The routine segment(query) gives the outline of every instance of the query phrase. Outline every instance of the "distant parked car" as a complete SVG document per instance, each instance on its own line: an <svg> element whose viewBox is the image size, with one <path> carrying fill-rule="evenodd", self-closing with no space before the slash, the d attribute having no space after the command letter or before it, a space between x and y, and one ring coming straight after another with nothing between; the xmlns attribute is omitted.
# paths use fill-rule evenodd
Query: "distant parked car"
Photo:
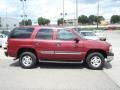
<svg viewBox="0 0 120 90"><path fill-rule="evenodd" d="M7 38L8 38L6 35L2 34L0 34L0 48L3 44L3 43L7 42Z"/></svg>
<svg viewBox="0 0 120 90"><path fill-rule="evenodd" d="M106 35L104 31L105 30L94 30L94 32L99 39L103 41L106 41Z"/></svg>
<svg viewBox="0 0 120 90"><path fill-rule="evenodd" d="M5 36L7 37L3 40L2 45L3 50L4 49L7 49L7 44L8 36Z"/></svg>
<svg viewBox="0 0 120 90"><path fill-rule="evenodd" d="M95 40L99 40L99 39L94 32L90 31L80 31L80 35L82 38Z"/></svg>
<svg viewBox="0 0 120 90"><path fill-rule="evenodd" d="M117 28L118 27L114 26L111 25L107 27L106 30L116 30Z"/></svg>
<svg viewBox="0 0 120 90"><path fill-rule="evenodd" d="M1 32L1 33L7 36L9 35L10 31L11 30L4 30L2 31Z"/></svg>

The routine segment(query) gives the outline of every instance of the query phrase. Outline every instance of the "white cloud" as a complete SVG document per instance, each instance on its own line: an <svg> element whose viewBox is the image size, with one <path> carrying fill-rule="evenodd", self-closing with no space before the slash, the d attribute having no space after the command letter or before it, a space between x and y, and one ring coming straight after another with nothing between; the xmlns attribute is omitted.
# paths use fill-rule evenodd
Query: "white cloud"
<svg viewBox="0 0 120 90"><path fill-rule="evenodd" d="M12 5L11 5L4 0L0 0L0 13L1 11L0 16L2 16L6 15L6 12L8 16L10 16L14 14L14 13L17 9L17 7Z"/></svg>
<svg viewBox="0 0 120 90"><path fill-rule="evenodd" d="M63 12L63 0L27 0L26 3L26 10L25 8L26 13L28 16L28 18L32 18L33 20L37 20L37 18L42 16L43 17L50 19L53 22L51 23L55 23L56 22L58 18L63 17L59 14ZM100 0L100 15L102 15L107 19L108 19L112 16L110 15L116 14L120 14L119 12L120 10L120 5L119 7L120 2L119 0L115 2L114 0ZM91 3L86 0L86 1L83 0L79 0L78 7L79 15L86 15L88 16L92 14L96 15L97 13L97 2L94 0L91 1ZM19 18L22 13L22 3L18 0L19 1L13 0L11 4L10 0L0 0L0 9L1 11L5 8L9 6L8 11L8 13L14 16L14 14L17 14ZM75 18L76 14L75 16L76 11L75 13L76 6L75 3L76 0L64 0L65 2L65 13L67 13L67 16L66 14L65 19Z"/></svg>
<svg viewBox="0 0 120 90"><path fill-rule="evenodd" d="M2 10L6 8L7 6L8 8L8 4L3 1L5 0L0 0L0 10Z"/></svg>
<svg viewBox="0 0 120 90"><path fill-rule="evenodd" d="M14 13L17 9L17 7L8 7L7 10L8 13Z"/></svg>

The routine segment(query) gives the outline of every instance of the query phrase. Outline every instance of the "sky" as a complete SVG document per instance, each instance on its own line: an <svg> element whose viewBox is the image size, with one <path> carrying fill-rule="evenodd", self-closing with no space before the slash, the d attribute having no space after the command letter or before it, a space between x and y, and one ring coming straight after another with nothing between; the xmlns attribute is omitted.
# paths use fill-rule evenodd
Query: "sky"
<svg viewBox="0 0 120 90"><path fill-rule="evenodd" d="M64 12L63 11L63 0L26 0L25 5L25 12L28 17L26 18L29 18L33 20L33 22L37 22L37 18L39 17L43 17L49 19L50 19L52 24L56 24L57 20L57 19L62 17L60 13ZM18 20L22 20L22 18L20 17L23 13L22 4L23 6L22 2L19 1L21 0L0 0L0 16L3 17L7 16L17 18ZM100 6L99 11L99 15L101 15L105 17L105 19L110 19L111 16L115 14L116 15L120 15L120 0L99 0L99 4ZM78 16L83 15L84 15L88 16L94 14L92 15L97 15L97 10L98 0L78 0ZM64 10L67 15L65 15L65 19L74 19L76 16L76 0L64 0Z"/></svg>

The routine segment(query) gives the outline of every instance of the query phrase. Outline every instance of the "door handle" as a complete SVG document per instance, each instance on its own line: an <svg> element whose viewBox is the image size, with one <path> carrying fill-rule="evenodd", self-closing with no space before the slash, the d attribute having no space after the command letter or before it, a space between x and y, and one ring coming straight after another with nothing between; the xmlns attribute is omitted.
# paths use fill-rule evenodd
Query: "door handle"
<svg viewBox="0 0 120 90"><path fill-rule="evenodd" d="M39 45L40 43L39 42L35 42L35 45Z"/></svg>
<svg viewBox="0 0 120 90"><path fill-rule="evenodd" d="M57 46L61 46L61 43L57 42L56 45Z"/></svg>

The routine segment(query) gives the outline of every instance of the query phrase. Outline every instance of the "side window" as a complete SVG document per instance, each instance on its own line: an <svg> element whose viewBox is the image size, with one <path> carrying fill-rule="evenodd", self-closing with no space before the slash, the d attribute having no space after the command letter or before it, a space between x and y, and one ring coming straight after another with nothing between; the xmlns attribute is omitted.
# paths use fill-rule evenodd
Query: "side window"
<svg viewBox="0 0 120 90"><path fill-rule="evenodd" d="M36 38L40 39L51 40L53 36L53 30L51 29L40 29L36 36Z"/></svg>
<svg viewBox="0 0 120 90"><path fill-rule="evenodd" d="M31 35L34 29L32 28L17 28L15 29L10 33L9 38L30 38Z"/></svg>
<svg viewBox="0 0 120 90"><path fill-rule="evenodd" d="M75 39L76 36L70 31L68 30L58 30L58 39L61 40L71 40Z"/></svg>

